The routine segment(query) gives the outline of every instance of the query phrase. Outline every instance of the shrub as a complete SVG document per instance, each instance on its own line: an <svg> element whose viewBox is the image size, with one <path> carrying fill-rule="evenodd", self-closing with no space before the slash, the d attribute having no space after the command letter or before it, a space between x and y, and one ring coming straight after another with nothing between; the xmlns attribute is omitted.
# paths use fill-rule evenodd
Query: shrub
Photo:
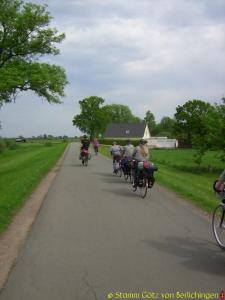
<svg viewBox="0 0 225 300"><path fill-rule="evenodd" d="M15 150L19 148L20 146L20 145L14 142L12 143L11 143L9 147L8 148L8 149L13 150Z"/></svg>
<svg viewBox="0 0 225 300"><path fill-rule="evenodd" d="M127 139L99 139L99 143L105 145L112 145L113 141L116 141L118 145L125 146L126 144ZM132 144L135 146L137 146L139 143L140 139L130 139Z"/></svg>
<svg viewBox="0 0 225 300"><path fill-rule="evenodd" d="M6 139L5 141L6 145L9 150L14 150L19 148L19 146L15 141L15 140Z"/></svg>

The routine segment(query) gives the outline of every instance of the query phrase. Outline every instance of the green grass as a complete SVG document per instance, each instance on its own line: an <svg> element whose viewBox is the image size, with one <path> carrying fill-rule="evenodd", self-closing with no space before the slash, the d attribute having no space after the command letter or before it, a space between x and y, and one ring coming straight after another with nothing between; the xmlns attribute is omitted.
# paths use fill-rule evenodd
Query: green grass
<svg viewBox="0 0 225 300"><path fill-rule="evenodd" d="M189 149L173 149L169 150L151 150L150 155L151 159L158 163L186 171L190 171L193 173L197 173L212 172L216 173L221 172L223 168L222 164L220 160L221 153L214 151L208 151L203 157L201 165L199 167L195 162L195 150Z"/></svg>
<svg viewBox="0 0 225 300"><path fill-rule="evenodd" d="M155 173L156 181L162 185L177 193L177 194L194 203L205 211L208 212L212 212L213 208L217 205L218 201L212 189L212 184L222 171L224 166L219 159L220 153L213 151L207 152L199 168L194 162L194 157L195 151L190 149L177 149L173 150L150 150L150 160L158 166L159 170ZM109 146L100 146L100 152L106 156L110 156L109 151Z"/></svg>
<svg viewBox="0 0 225 300"><path fill-rule="evenodd" d="M99 148L99 152L104 155L108 157L111 157L110 151L109 150L110 146L105 145L101 145Z"/></svg>
<svg viewBox="0 0 225 300"><path fill-rule="evenodd" d="M8 150L0 155L0 232L2 232L9 224L13 216L26 199L31 193L37 185L40 180L55 164L64 151L67 145L66 143L55 143L50 146L47 146L42 143L27 143L25 144L21 144L16 150Z"/></svg>

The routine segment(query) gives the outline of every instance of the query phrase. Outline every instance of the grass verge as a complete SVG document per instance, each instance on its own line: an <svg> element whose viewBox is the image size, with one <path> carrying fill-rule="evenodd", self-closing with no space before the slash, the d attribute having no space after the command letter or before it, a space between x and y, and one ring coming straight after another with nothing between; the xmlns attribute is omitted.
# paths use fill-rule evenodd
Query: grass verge
<svg viewBox="0 0 225 300"><path fill-rule="evenodd" d="M201 167L197 167L194 161L194 150L189 149L181 150L177 149L175 150L151 150L150 154L151 160L158 166L159 170L155 174L156 181L160 184L175 192L179 195L195 204L206 212L212 212L212 211L218 203L218 200L213 192L212 185L214 181L219 175L223 168L223 167L219 159L219 153L217 152L211 151L206 154L203 160ZM102 145L99 152L106 156L110 157L109 146Z"/></svg>
<svg viewBox="0 0 225 300"><path fill-rule="evenodd" d="M21 207L25 200L31 193L37 185L42 177L47 174L47 173L55 164L64 151L67 145L66 143L57 143L51 144L51 146L40 143L28 143L20 146L14 150L8 150L3 154L0 155L0 233L8 226L17 210Z"/></svg>

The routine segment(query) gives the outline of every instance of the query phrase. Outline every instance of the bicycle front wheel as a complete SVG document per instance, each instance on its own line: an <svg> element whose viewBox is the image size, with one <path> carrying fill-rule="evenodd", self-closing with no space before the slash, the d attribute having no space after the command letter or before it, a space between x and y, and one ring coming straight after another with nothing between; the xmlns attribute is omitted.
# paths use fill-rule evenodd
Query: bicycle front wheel
<svg viewBox="0 0 225 300"><path fill-rule="evenodd" d="M219 204L215 209L213 215L212 223L213 231L215 238L219 246L223 249L225 249L225 205L221 204Z"/></svg>

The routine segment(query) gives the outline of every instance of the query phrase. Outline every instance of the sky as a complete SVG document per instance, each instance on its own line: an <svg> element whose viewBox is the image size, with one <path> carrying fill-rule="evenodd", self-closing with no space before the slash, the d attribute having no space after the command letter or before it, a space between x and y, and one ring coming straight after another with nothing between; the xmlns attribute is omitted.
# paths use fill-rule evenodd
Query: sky
<svg viewBox="0 0 225 300"><path fill-rule="evenodd" d="M80 113L79 100L94 95L101 97L105 100L105 104L117 103L129 106L133 114L144 119L146 111L150 109L158 123L164 115L173 117L178 105L182 105L188 100L199 99L212 103L219 103L225 92L225 0L70 0L33 0L32 3L46 4L53 18L51 26L66 34L66 39L59 45L60 55L56 56L45 56L45 61L59 65L65 68L69 82L65 90L66 96L62 99L64 104L49 104L31 92L21 93L14 103L6 104L0 109L0 119L2 126L0 136L9 137L15 137L21 135L28 137L44 134L73 136L81 133L72 124L73 116Z"/></svg>

